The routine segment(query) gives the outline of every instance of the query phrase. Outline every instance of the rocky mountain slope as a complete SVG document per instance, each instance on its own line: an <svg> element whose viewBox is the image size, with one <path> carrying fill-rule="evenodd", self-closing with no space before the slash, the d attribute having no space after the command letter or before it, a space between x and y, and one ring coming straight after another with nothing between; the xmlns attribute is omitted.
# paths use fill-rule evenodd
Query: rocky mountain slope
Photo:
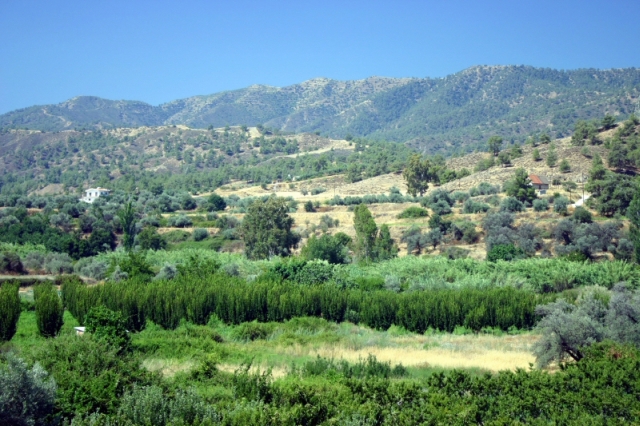
<svg viewBox="0 0 640 426"><path fill-rule="evenodd" d="M606 113L625 117L632 112L636 101L640 96L640 69L562 71L521 66L476 66L441 79L419 78L402 79L375 77L354 81L339 81L321 78L282 88L256 85L244 89L182 99L156 106L134 101L115 101L83 96L55 105L34 106L0 115L0 128L8 129L23 128L53 131L77 128L100 129L108 128L168 125L184 125L195 128L221 127L227 125L253 125L260 124L288 132L320 132L332 137L344 137L348 134L408 143L424 151L445 153L470 151L492 134L500 134L508 140L523 141L529 134L547 132L556 137L569 135L577 119L600 118Z"/></svg>

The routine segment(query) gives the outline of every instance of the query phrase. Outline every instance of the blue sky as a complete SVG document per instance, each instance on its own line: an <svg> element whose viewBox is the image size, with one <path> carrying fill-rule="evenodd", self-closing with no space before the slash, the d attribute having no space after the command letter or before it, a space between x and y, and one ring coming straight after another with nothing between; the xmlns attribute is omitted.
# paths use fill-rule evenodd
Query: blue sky
<svg viewBox="0 0 640 426"><path fill-rule="evenodd" d="M255 84L285 86L313 78L359 79L374 75L394 77L441 77L478 64L499 65L520 64L561 69L640 67L640 25L638 0L578 1L517 0L503 1L373 1L276 1L118 1L0 0L0 113L37 104L57 103L78 95L94 95L112 99L141 100L155 105L179 98L240 88Z"/></svg>

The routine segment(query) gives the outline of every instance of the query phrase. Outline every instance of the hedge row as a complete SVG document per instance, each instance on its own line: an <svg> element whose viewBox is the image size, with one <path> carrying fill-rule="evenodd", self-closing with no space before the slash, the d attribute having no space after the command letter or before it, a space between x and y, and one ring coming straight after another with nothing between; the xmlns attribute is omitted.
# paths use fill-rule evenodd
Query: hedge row
<svg viewBox="0 0 640 426"><path fill-rule="evenodd" d="M296 284L262 279L249 283L222 273L215 273L203 278L179 277L171 281L156 281L149 283L130 281L88 287L75 277L64 280L62 289L65 306L80 323L84 323L85 317L91 307L101 305L122 313L130 330L142 330L147 319L167 329L175 329L183 319L196 324L206 324L212 314L227 323L236 324L251 321L285 321L295 317L321 317L329 321L339 322L346 321L358 322L376 329L387 329L393 324L404 327L410 331L420 333L432 328L451 332L457 326L466 326L476 330L486 327L497 327L505 330L511 327L522 329L531 328L535 323L534 307L538 304L548 302L552 296L538 295L529 291L512 288L468 289L457 290L447 289L424 292L395 293L390 291L365 291L357 289L341 289L333 285L301 286Z"/></svg>

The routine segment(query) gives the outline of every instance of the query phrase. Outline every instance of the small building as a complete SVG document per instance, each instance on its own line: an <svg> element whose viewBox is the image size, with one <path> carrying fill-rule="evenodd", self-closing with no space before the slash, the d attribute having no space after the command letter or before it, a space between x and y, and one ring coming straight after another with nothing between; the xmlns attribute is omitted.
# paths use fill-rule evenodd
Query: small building
<svg viewBox="0 0 640 426"><path fill-rule="evenodd" d="M85 189L85 193L84 197L79 200L88 203L92 203L97 199L100 197L107 196L110 194L110 190L103 188L97 187L99 188L90 188L86 190Z"/></svg>
<svg viewBox="0 0 640 426"><path fill-rule="evenodd" d="M529 177L532 183L532 185L535 189L543 191L549 189L549 183L546 177L538 175L532 174Z"/></svg>
<svg viewBox="0 0 640 426"><path fill-rule="evenodd" d="M75 332L76 330L76 335L80 336L84 335L85 331L86 331L86 327L82 326L78 327L74 327Z"/></svg>

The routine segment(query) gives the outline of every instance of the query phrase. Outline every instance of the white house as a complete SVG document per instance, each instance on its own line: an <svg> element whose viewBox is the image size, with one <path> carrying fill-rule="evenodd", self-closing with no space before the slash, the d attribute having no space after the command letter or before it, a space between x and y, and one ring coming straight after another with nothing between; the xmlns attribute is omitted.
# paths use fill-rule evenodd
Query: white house
<svg viewBox="0 0 640 426"><path fill-rule="evenodd" d="M110 194L110 190L103 188L97 187L99 188L90 188L86 190L85 189L85 193L84 197L79 200L85 202L89 203L92 203L98 198L102 196L107 196Z"/></svg>

